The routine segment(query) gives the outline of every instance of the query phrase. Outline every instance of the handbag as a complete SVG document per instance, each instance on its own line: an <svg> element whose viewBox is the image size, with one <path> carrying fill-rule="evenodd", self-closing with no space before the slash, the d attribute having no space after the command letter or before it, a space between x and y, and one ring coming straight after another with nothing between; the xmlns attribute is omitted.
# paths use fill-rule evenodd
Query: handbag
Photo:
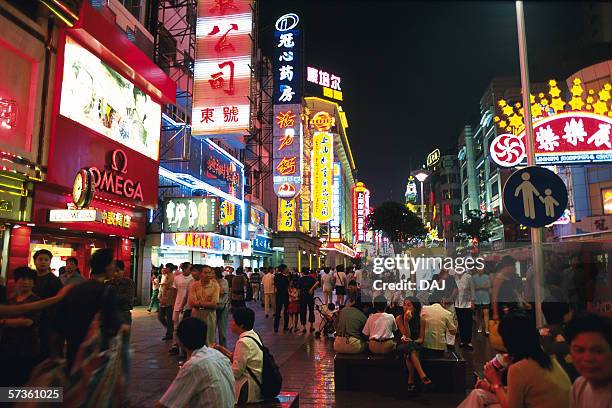
<svg viewBox="0 0 612 408"><path fill-rule="evenodd" d="M499 321L495 320L489 320L489 340L491 347L498 351L507 352L506 348L503 343L503 339L499 333Z"/></svg>

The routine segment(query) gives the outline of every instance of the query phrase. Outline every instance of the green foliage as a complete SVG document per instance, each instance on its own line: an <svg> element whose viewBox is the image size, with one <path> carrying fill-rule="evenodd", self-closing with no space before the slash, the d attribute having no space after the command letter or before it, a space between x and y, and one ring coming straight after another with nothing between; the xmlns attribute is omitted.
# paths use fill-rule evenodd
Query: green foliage
<svg viewBox="0 0 612 408"><path fill-rule="evenodd" d="M379 207L375 208L368 218L369 227L376 231L380 231L392 242L399 242L406 243L425 236L426 230L420 218L413 212L408 209L405 205L398 202L390 201L382 203Z"/></svg>
<svg viewBox="0 0 612 408"><path fill-rule="evenodd" d="M493 213L476 210L468 211L466 220L461 223L458 227L458 237L462 240L471 240L476 237L480 243L488 240L492 235L489 227L495 220Z"/></svg>

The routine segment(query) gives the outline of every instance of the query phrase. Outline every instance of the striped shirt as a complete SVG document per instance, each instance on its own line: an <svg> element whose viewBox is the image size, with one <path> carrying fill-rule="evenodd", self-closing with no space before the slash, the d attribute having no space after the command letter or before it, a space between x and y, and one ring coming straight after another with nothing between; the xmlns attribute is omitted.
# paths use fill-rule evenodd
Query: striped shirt
<svg viewBox="0 0 612 408"><path fill-rule="evenodd" d="M217 350L203 346L202 348L194 350L190 358L181 368L170 386L160 400L161 405L170 408L192 407L205 408L233 408L235 401L235 382L230 360Z"/></svg>

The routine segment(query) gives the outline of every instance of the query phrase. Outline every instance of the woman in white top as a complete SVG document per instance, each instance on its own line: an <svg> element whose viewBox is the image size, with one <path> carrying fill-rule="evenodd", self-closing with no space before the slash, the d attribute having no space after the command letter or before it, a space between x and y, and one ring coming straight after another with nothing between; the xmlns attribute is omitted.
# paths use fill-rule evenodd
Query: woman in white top
<svg viewBox="0 0 612 408"><path fill-rule="evenodd" d="M369 316L363 329L363 334L369 338L368 347L371 352L375 354L388 354L394 351L396 347L396 343L394 339L394 334L398 329L394 316L385 312L387 305L387 301L384 296L380 295L375 298L373 303L374 309L373 313Z"/></svg>
<svg viewBox="0 0 612 408"><path fill-rule="evenodd" d="M336 304L338 308L344 305L344 299L346 292L346 288L348 284L347 277L345 272L344 265L339 265L336 267L336 271L334 275L336 294Z"/></svg>

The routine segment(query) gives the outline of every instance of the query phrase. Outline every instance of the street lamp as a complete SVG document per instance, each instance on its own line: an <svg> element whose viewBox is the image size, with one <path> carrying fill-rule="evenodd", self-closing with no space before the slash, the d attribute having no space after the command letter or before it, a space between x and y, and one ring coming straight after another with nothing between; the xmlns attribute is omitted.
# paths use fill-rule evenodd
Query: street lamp
<svg viewBox="0 0 612 408"><path fill-rule="evenodd" d="M413 172L413 176L420 182L420 186L421 208L421 214L422 222L425 223L424 212L424 204L423 185L424 181L428 178L431 173L427 170L423 169Z"/></svg>

